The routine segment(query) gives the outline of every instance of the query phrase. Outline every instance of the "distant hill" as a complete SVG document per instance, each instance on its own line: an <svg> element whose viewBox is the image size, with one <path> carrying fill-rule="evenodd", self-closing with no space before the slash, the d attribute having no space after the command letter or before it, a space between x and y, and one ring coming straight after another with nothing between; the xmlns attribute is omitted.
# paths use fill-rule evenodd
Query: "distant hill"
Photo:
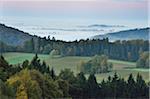
<svg viewBox="0 0 150 99"><path fill-rule="evenodd" d="M109 38L110 41L121 40L130 40L139 39L148 40L149 38L149 34L150 28L144 28L140 29L135 29L122 31L111 33L106 34L102 35L97 35L91 38L94 39L98 39Z"/></svg>
<svg viewBox="0 0 150 99"><path fill-rule="evenodd" d="M125 41L122 45L122 42L115 43L111 42L108 41L108 39L98 40L84 40L69 42L64 41L60 40L55 40L55 38L49 39L51 38L43 38L32 35L29 34L19 30L0 24L0 53L7 52L20 52L35 53L48 54L54 50L56 50L59 52L61 56L92 56L96 55L105 54L110 58L112 59L136 61L139 57L139 53L140 49L143 51L148 51L149 49L149 42L147 41L143 41L139 40L135 41ZM140 39L144 37L147 39L148 37L148 30L150 30L146 28L144 29L128 30L128 32L123 32L123 31L118 34L119 33L106 34L108 35L112 35L112 34L119 38L121 39L119 40L126 39L137 39L136 35L137 36L138 34L138 39ZM99 36L103 38L107 37L105 36ZM130 59L129 57L130 54Z"/></svg>
<svg viewBox="0 0 150 99"><path fill-rule="evenodd" d="M31 39L32 37L33 36L29 34L14 28L3 25L5 24L0 24L0 41L3 42L8 45L13 45L14 46L21 45L26 41Z"/></svg>
<svg viewBox="0 0 150 99"><path fill-rule="evenodd" d="M36 41L38 37L36 36L31 35L20 30L10 27L3 25L5 24L0 24L0 42L3 42L8 45L16 46L20 45L19 46L24 44L25 41L31 40L31 38L34 38L35 42ZM149 34L148 36L150 28L145 28L141 29L137 29L122 31L118 32L110 33L103 35L97 35L91 38L98 39L102 39L107 37L111 40L109 41L122 40L128 40L139 39L148 40L149 36Z"/></svg>
<svg viewBox="0 0 150 99"><path fill-rule="evenodd" d="M119 25L111 25L99 24L94 24L92 25L86 26L90 28L91 26L91 28L94 27L101 27L105 28L118 27L125 27L127 26Z"/></svg>

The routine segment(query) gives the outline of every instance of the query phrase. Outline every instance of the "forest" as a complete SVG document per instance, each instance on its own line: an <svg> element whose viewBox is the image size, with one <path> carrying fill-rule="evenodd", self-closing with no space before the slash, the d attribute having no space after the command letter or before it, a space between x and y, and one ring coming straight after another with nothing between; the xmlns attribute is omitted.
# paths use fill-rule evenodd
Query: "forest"
<svg viewBox="0 0 150 99"><path fill-rule="evenodd" d="M0 99L150 99L150 34L150 25L148 23L150 19L148 11L148 1L150 4L150 0L0 0Z"/></svg>
<svg viewBox="0 0 150 99"><path fill-rule="evenodd" d="M135 76L134 78L132 74L130 74L127 80L121 77L116 73L115 72L113 76L108 76L107 80L102 80L100 84L97 81L94 73L90 73L90 74L87 79L82 71L76 75L69 69L60 70L62 71L57 75L56 76L55 71L53 68L49 68L49 66L43 61L39 59L37 54L36 54L31 61L26 60L21 64L16 65L12 65L7 62L3 56L0 57L0 83L1 87L0 88L0 96L4 99L40 99L69 98L78 99L97 98L101 97L102 98L130 98L138 99L136 98L144 99L149 97L149 90L150 82L145 82L145 81L139 73L138 73L136 77Z"/></svg>
<svg viewBox="0 0 150 99"><path fill-rule="evenodd" d="M0 41L0 50L1 54L0 59L0 98L5 99L56 99L61 98L84 99L95 99L99 98L106 99L112 98L117 99L124 98L133 99L137 98L144 99L149 99L149 93L150 83L147 77L147 72L142 72L138 73L131 69L145 69L145 71L149 69L149 40L127 40L120 41L110 42L108 38L98 39L91 39L71 41L67 41L57 40L53 37L48 36L48 38L45 37L31 36L31 38L20 45L10 45ZM11 56L13 60L19 62L20 59L16 58L11 55L25 59L20 63L12 64L7 61L3 55L4 54L8 54L7 58ZM81 60L78 65L77 67L79 71L74 70L76 66L73 67L72 65L77 65L77 60ZM53 62L48 62L52 60L64 66L55 66ZM45 60L41 60L37 54L42 54ZM69 64L66 64L72 66L70 70L68 66L64 67L66 60ZM36 55L30 60L27 58L30 57L29 53ZM75 61L74 57L78 58L75 62L69 63L68 61ZM101 77L97 77L97 74L103 74L99 76L106 75L105 76ZM113 63L116 59L118 63L114 65ZM123 60L121 64L117 60ZM103 78L103 80L96 80L99 78ZM70 56L71 59L64 59ZM22 56L24 55L28 55L24 58ZM57 69L61 71L56 73ZM134 66L132 62L136 63ZM16 54L20 51L19 55ZM85 62L81 59L84 58ZM118 72L121 72L121 76ZM110 59L115 59L113 61ZM8 52L12 52L13 54L10 53ZM48 66L52 64L52 66ZM113 72L116 70L117 72ZM126 72L124 76L124 72ZM108 73L108 77L106 76ZM58 56L58 58L55 57Z"/></svg>
<svg viewBox="0 0 150 99"><path fill-rule="evenodd" d="M5 44L6 43L0 42L0 52L20 52L35 53L48 54L52 52L50 51L56 50L59 55L64 56L88 56L101 55L103 54L108 56L109 58L113 59L129 61L137 61L141 53L142 53L149 50L149 41L147 40L138 40L120 41L110 42L108 38L105 38L101 40L100 39L96 39L90 40L91 39L84 40L65 42L67 41L56 40L54 37L50 38L50 36L42 38L41 37L33 36L31 40L26 41L23 45L14 46Z"/></svg>

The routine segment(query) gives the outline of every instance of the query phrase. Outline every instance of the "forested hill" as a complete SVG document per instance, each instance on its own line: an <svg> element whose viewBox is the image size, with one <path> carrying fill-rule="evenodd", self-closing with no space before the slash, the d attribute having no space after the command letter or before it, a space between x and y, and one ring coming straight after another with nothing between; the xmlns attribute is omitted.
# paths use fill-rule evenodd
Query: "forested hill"
<svg viewBox="0 0 150 99"><path fill-rule="evenodd" d="M3 25L5 24L0 24L0 41L5 43L6 44L16 46L21 45L26 41L31 39L33 37L29 34L14 28Z"/></svg>
<svg viewBox="0 0 150 99"><path fill-rule="evenodd" d="M0 38L1 36L0 43L0 52L22 52L37 53L48 54L54 51L54 50L57 51L58 54L62 56L90 56L106 54L109 58L123 60L136 61L139 57L140 53L144 52L149 50L149 41L147 40L136 40L124 41L120 41L110 42L108 38L107 38L100 40L101 39L94 40L96 39L90 40L89 39L85 40L75 41L69 42L57 40L54 39L56 38L49 38L51 37L46 38L46 37L43 38L35 36L30 35L19 30L8 27L7 27L4 25L0 25Z"/></svg>
<svg viewBox="0 0 150 99"><path fill-rule="evenodd" d="M8 45L18 46L19 44L19 46L23 45L25 41L31 40L31 38L38 39L38 37L37 36L33 36L20 30L10 27L6 26L5 25L0 23L0 42L2 42ZM124 40L132 40L139 39L148 40L149 38L149 34L148 36L150 29L150 28L142 28L144 29L139 29L127 30L118 32L110 33L103 35L97 35L91 38L98 39L109 38L109 41Z"/></svg>
<svg viewBox="0 0 150 99"><path fill-rule="evenodd" d="M135 29L122 31L118 32L110 33L102 35L97 35L91 38L98 39L109 38L110 41L123 40L132 40L139 39L148 40L149 38L149 34L150 28L144 28L140 29Z"/></svg>

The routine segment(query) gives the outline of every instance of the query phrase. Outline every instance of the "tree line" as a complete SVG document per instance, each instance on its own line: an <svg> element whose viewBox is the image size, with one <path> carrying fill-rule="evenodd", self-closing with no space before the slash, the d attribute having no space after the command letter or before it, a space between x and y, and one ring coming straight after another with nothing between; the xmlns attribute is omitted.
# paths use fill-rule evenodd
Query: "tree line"
<svg viewBox="0 0 150 99"><path fill-rule="evenodd" d="M109 58L114 59L130 61L137 61L139 57L141 52L148 51L149 49L149 41L140 40L118 41L120 40L113 42L109 42L109 39L107 38L101 39L103 40L98 39L88 40L90 39L85 40L73 41L69 42L58 40L56 40L53 36L52 40L50 37L46 38L47 37L42 38L40 37L36 37L32 36L34 37L30 40L25 42L23 45L14 47L14 46L10 45L12 46L6 44L2 42L0 42L0 51L3 52L13 51L22 52L38 53L47 54L51 53L51 51L56 50L59 55L64 56L88 56L101 55L103 54L108 56Z"/></svg>
<svg viewBox="0 0 150 99"><path fill-rule="evenodd" d="M121 98L135 98L148 99L149 97L149 89L150 83L146 83L140 74L137 74L137 76L135 79L131 73L126 81L123 77L122 79L116 72L113 76L109 76L106 81L105 79L99 83L97 81L95 76L92 72L87 79L82 71L75 76L74 73L69 69L65 69L60 71L59 75L56 75L54 69L52 68L50 69L48 65L47 66L45 62L40 62L40 60L36 54L33 59L30 62L26 60L21 64L15 65L11 65L7 62L3 56L0 57L0 95L2 98L15 99L15 98L20 99L41 99L62 98L69 98L78 99L99 98L115 98L113 99Z"/></svg>

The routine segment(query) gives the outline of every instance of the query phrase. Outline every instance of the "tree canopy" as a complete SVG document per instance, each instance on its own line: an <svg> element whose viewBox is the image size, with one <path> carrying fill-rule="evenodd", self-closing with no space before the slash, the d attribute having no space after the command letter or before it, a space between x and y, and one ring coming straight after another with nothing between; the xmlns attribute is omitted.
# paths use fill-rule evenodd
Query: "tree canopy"
<svg viewBox="0 0 150 99"><path fill-rule="evenodd" d="M79 67L80 71L86 73L103 73L111 71L113 66L111 62L110 64L108 61L108 57L105 55L100 55L102 56L96 55L92 58L92 59L87 62L85 62L81 61L78 67Z"/></svg>
<svg viewBox="0 0 150 99"><path fill-rule="evenodd" d="M107 80L102 80L102 81L98 83L96 77L94 73L92 73L88 76L85 76L83 72L81 72L76 75L69 69L65 69L60 72L59 75L55 75L55 70L52 68L51 70L46 71L47 69L48 67L45 62L41 63L36 54L35 56L30 63L26 59L21 65L15 66L11 65L5 60L3 56L0 59L1 63L0 74L0 97L3 99L43 99L64 98L82 99L95 98L126 98L138 98L145 99L149 98L149 83L145 82L145 81L142 76L138 73L136 78L131 73L129 76L125 81L123 77L122 79L116 72L113 76L109 76ZM98 59L94 57L95 61L99 61ZM41 66L42 68L45 67L42 71ZM7 77L5 77L5 73L6 73ZM46 72L43 72L44 69ZM9 68L5 68L5 66L7 67Z"/></svg>
<svg viewBox="0 0 150 99"><path fill-rule="evenodd" d="M150 54L149 52L143 52L142 54L141 52L139 59L137 60L137 64L136 64L138 68L150 68L149 64L150 60L149 56Z"/></svg>

